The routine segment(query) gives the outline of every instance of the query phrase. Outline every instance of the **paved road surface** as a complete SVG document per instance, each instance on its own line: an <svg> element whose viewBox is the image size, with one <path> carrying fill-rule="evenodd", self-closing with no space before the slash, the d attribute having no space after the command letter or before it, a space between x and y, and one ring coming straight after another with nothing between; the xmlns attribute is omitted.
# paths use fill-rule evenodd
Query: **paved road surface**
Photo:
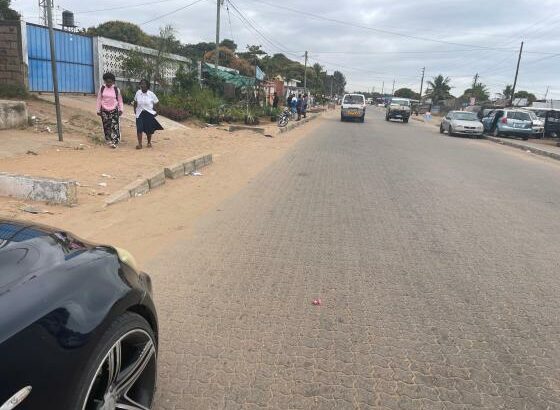
<svg viewBox="0 0 560 410"><path fill-rule="evenodd" d="M243 408L310 409L395 408L412 409L535 409L560 408L560 166L493 143L441 136L420 124L386 123L379 112L371 111L365 124L328 121L229 201L202 220L196 234L175 244L151 264L161 322L161 343L158 409L232 409ZM312 306L313 298L322 298L322 306Z"/></svg>

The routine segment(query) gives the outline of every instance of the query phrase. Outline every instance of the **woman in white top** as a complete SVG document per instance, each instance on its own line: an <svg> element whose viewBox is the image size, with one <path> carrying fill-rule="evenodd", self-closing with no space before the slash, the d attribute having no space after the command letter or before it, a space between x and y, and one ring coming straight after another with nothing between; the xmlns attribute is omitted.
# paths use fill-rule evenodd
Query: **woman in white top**
<svg viewBox="0 0 560 410"><path fill-rule="evenodd" d="M135 149L142 149L142 135L144 132L147 136L147 147L150 148L152 147L151 141L153 133L157 130L163 130L163 128L156 119L157 114L156 110L158 106L159 101L157 97L153 92L149 90L150 86L150 82L143 78L140 83L140 90L137 91L135 96L133 105L135 110L138 144Z"/></svg>

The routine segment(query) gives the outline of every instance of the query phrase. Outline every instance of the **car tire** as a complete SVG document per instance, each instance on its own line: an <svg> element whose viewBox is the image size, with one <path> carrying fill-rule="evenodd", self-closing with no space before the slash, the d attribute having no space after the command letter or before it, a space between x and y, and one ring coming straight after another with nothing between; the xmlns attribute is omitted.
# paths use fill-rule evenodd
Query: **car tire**
<svg viewBox="0 0 560 410"><path fill-rule="evenodd" d="M440 134L444 134L443 124L440 124L440 126L439 130Z"/></svg>
<svg viewBox="0 0 560 410"><path fill-rule="evenodd" d="M363 123L365 122L365 115L360 118L360 122Z"/></svg>
<svg viewBox="0 0 560 410"><path fill-rule="evenodd" d="M341 115L341 122L344 122L345 120L344 116Z"/></svg>
<svg viewBox="0 0 560 410"><path fill-rule="evenodd" d="M388 121L390 120L389 116L387 115L386 114L385 120Z"/></svg>
<svg viewBox="0 0 560 410"><path fill-rule="evenodd" d="M404 124L408 123L409 119L408 118L404 118L403 121L403 123L406 123Z"/></svg>
<svg viewBox="0 0 560 410"><path fill-rule="evenodd" d="M124 376L120 381L126 381L132 373L138 372L139 378L132 382L127 388L123 386L122 399L126 405L133 400L147 408L151 408L155 395L157 372L157 340L153 330L147 320L135 313L126 312L111 323L98 341L87 363L83 366L84 370L75 390L74 397L70 403L73 409L82 410L105 390L102 386L95 385L100 380L106 380L100 372L104 372L105 364L109 362L112 354L117 351L119 352L119 369L123 371L120 375ZM146 359L144 360L134 360L135 356ZM124 365L126 360L131 362L128 367ZM127 345L131 351L123 351ZM133 394L134 398L124 397ZM131 393L132 386L135 390ZM127 338L133 338L129 342Z"/></svg>
<svg viewBox="0 0 560 410"><path fill-rule="evenodd" d="M454 134L452 126L450 125L448 129L448 135L450 136L454 136Z"/></svg>
<svg viewBox="0 0 560 410"><path fill-rule="evenodd" d="M529 138L530 137L524 136L522 138L523 141L527 141Z"/></svg>

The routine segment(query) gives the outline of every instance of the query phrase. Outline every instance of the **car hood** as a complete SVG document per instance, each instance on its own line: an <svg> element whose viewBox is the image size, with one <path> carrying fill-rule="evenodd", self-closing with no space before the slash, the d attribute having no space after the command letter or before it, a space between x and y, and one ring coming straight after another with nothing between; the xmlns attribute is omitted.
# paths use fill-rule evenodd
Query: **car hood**
<svg viewBox="0 0 560 410"><path fill-rule="evenodd" d="M451 122L453 126L473 127L483 128L482 127L482 123L478 121L457 120L456 120L452 120Z"/></svg>
<svg viewBox="0 0 560 410"><path fill-rule="evenodd" d="M92 247L92 246L62 231L47 227L24 222L0 219L0 296L9 289L19 284L32 274L36 274L45 269L51 269L80 253Z"/></svg>

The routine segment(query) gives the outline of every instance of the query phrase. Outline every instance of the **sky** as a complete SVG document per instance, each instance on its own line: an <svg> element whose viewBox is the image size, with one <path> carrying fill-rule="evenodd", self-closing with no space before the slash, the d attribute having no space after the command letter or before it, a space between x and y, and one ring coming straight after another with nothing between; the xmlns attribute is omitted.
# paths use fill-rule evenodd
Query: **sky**
<svg viewBox="0 0 560 410"><path fill-rule="evenodd" d="M520 43L524 41L517 89L531 92L543 99L548 89L548 98L560 99L560 0L337 0L224 0L221 16L220 38L232 38L243 50L247 44L261 44L269 54L282 52L292 59L304 62L304 52L308 50L309 64L319 63L330 73L338 69L346 75L348 91L391 91L395 80L395 88L408 87L419 92L422 68L425 67L425 83L440 74L451 78L452 94L458 96L472 84L474 75L479 73L479 81L488 86L493 98L508 84L513 84ZM179 39L185 43L210 42L215 40L216 18L216 0L95 0L54 0L58 22L63 9L74 11L78 26L86 27L117 19L134 23L150 34L157 34L160 27L169 24L173 26ZM26 21L37 23L39 14L38 0L12 0L12 7L21 13Z"/></svg>

